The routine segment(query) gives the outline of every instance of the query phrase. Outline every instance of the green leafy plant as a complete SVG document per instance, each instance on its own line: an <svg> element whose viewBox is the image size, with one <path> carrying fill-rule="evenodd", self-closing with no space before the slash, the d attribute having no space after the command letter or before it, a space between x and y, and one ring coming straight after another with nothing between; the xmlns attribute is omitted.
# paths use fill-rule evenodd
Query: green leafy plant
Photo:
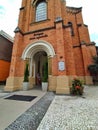
<svg viewBox="0 0 98 130"><path fill-rule="evenodd" d="M29 74L28 63L27 63L25 68L24 75L24 82L28 82L29 80Z"/></svg>
<svg viewBox="0 0 98 130"><path fill-rule="evenodd" d="M47 82L48 80L48 63L46 61L44 64L43 76L42 80L43 82Z"/></svg>
<svg viewBox="0 0 98 130"><path fill-rule="evenodd" d="M83 84L81 80L77 78L74 78L72 82L72 87L70 89L70 93L73 95L83 95L83 88L84 90Z"/></svg>

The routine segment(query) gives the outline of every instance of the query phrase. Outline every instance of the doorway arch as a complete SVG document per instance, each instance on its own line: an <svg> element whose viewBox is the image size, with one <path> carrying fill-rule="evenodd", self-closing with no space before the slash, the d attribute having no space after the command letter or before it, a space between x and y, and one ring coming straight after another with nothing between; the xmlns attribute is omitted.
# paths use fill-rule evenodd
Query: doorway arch
<svg viewBox="0 0 98 130"><path fill-rule="evenodd" d="M34 54L40 51L45 51L46 52L48 57L54 57L55 56L55 52L53 46L49 43L45 41L41 40L43 41L37 41L33 43L27 45L22 54L22 59L25 60L27 58L32 58L30 57L34 56Z"/></svg>
<svg viewBox="0 0 98 130"><path fill-rule="evenodd" d="M29 67L30 73L30 77L33 77L33 84L37 85L35 84L37 84L36 77L37 73L39 73L41 78L42 78L43 74L43 66L44 62L47 62L48 63L50 58L54 57L55 56L55 52L53 46L49 43L45 41L37 41L33 43L27 45L22 54L22 59L24 60L28 59L29 61Z"/></svg>

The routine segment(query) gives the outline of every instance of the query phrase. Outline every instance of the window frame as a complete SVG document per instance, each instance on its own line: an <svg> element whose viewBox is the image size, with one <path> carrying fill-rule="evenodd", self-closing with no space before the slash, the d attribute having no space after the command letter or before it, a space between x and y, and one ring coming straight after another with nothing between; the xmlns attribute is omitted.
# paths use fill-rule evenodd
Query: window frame
<svg viewBox="0 0 98 130"><path fill-rule="evenodd" d="M40 0L42 1L38 1L35 6L35 22L38 22L47 20L47 16L48 18L47 13L47 2L44 0ZM39 5L44 3L46 7L45 8L44 10L42 9L40 8L42 7L38 8L42 10L41 11L45 11L45 13L41 15L44 17L45 18L38 18L37 17L37 16L38 14L39 15L38 17L40 16L40 14L41 13L37 14L37 11L37 7L42 5ZM44 16L45 14L45 17Z"/></svg>

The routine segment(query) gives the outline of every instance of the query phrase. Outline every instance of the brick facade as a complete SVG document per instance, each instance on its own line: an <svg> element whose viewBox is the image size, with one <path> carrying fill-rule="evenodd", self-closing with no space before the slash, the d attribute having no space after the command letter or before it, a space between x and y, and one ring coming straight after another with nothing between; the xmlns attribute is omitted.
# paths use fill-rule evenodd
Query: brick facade
<svg viewBox="0 0 98 130"><path fill-rule="evenodd" d="M8 77L8 82L5 88L6 89L11 90L20 89L22 85L22 80L24 73L25 61L28 57L30 65L30 67L31 68L32 68L34 59L34 55L39 52L42 51L46 52L48 57L50 57L50 60L48 61L50 74L49 75L49 90L52 90L57 92L58 93L63 93L63 89L65 94L66 89L70 84L72 77L76 75L82 78L87 84L91 84L92 82L90 75L87 69L87 67L92 61L92 55L96 55L96 51L95 44L90 41L88 26L84 24L82 16L82 8L68 7L66 6L66 2L62 0L44 0L47 4L47 19L43 21L36 22L35 19L36 6L37 2L40 2L37 0L22 0L22 5L20 9L20 12L18 26L15 30L15 40L13 49L11 65L9 79ZM65 68L63 71L59 70L58 66L59 62L63 62L65 64ZM31 87L34 83L34 75L30 74L30 78L32 78L32 80ZM19 82L16 86L15 82L16 78L19 78ZM14 79L10 84L11 77ZM31 74L34 71L31 69L30 68L30 72L32 70ZM60 85L59 81L62 81L62 84Z"/></svg>

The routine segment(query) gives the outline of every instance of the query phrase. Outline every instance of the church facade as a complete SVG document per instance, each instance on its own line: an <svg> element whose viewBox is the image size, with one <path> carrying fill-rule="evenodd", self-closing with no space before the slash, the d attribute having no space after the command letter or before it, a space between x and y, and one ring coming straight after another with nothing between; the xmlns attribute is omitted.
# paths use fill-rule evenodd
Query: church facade
<svg viewBox="0 0 98 130"><path fill-rule="evenodd" d="M57 93L69 93L69 87L74 76L78 76L81 79L87 84L92 84L92 78L87 68L88 66L92 61L92 56L96 55L96 52L95 43L90 41L89 31L88 30L88 26L84 24L82 14L82 8L68 7L65 0L22 0L22 4L20 10L18 25L16 29L15 30L15 38L14 43L11 63L10 72L5 88L6 91L10 91L19 90L22 88L22 84L23 80L25 65L28 61L29 67L29 76L30 88L36 87L37 83L36 82L36 77L37 73L40 73L41 80L43 76L44 66L43 68L44 62L46 62L47 60L48 66L48 90L50 91L54 91Z"/></svg>

